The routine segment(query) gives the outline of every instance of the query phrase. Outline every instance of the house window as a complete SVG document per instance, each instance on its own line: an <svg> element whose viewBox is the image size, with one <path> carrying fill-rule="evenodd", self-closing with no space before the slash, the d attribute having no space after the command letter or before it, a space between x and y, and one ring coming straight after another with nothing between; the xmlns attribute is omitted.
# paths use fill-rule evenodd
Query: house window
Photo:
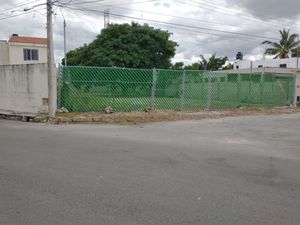
<svg viewBox="0 0 300 225"><path fill-rule="evenodd" d="M287 64L280 64L279 67L282 68L287 68Z"/></svg>
<svg viewBox="0 0 300 225"><path fill-rule="evenodd" d="M264 66L262 65L258 65L258 68L262 68Z"/></svg>
<svg viewBox="0 0 300 225"><path fill-rule="evenodd" d="M23 53L24 61L30 61L34 60L35 61L39 60L38 50L36 49L23 49Z"/></svg>
<svg viewBox="0 0 300 225"><path fill-rule="evenodd" d="M239 69L239 65L238 66L237 64L236 69Z"/></svg>

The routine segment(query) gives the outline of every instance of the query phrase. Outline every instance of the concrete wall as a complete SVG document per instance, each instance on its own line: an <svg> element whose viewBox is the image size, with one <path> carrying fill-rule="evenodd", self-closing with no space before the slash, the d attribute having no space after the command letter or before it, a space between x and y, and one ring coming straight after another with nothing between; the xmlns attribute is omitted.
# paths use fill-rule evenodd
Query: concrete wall
<svg viewBox="0 0 300 225"><path fill-rule="evenodd" d="M30 44L22 43L9 43L9 63L10 65L19 64L25 64L42 63L46 63L47 61L47 45ZM24 48L33 49L38 49L39 59L38 61L24 61L23 50Z"/></svg>
<svg viewBox="0 0 300 225"><path fill-rule="evenodd" d="M48 95L47 82L47 64L30 64L28 65L14 65L0 66L0 111L7 111L7 110L15 112L31 113L35 113L47 110L47 103L43 98L47 99Z"/></svg>
<svg viewBox="0 0 300 225"><path fill-rule="evenodd" d="M9 52L8 45L7 41L0 40L0 65L8 65L9 63Z"/></svg>

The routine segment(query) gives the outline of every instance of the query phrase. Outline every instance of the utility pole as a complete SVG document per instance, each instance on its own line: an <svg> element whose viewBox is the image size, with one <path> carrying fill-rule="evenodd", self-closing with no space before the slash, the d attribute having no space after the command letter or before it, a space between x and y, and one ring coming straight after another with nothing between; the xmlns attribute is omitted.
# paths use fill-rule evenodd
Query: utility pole
<svg viewBox="0 0 300 225"><path fill-rule="evenodd" d="M52 0L47 0L47 60L48 66L47 64L48 80L48 106L49 118L51 118L55 117L56 107L56 80L54 68L54 59L53 40L53 36L52 11Z"/></svg>
<svg viewBox="0 0 300 225"><path fill-rule="evenodd" d="M106 9L104 12L104 28L107 28L109 24L109 18L110 20L109 16L110 17L109 13L109 9Z"/></svg>
<svg viewBox="0 0 300 225"><path fill-rule="evenodd" d="M67 61L66 46L66 23L65 18L63 23L64 29L64 66L67 66Z"/></svg>

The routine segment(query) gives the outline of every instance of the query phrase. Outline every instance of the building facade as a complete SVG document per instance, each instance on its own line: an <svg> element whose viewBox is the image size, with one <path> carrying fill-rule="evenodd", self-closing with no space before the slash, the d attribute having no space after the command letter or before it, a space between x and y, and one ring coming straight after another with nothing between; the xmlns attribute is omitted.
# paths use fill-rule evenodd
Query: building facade
<svg viewBox="0 0 300 225"><path fill-rule="evenodd" d="M296 69L300 67L300 59L296 58L287 58L283 59L266 59L253 61L245 60L235 60L234 65L234 69L236 70L243 69L247 69L266 68L281 68Z"/></svg>
<svg viewBox="0 0 300 225"><path fill-rule="evenodd" d="M0 65L11 65L26 64L47 63L47 39L45 38L28 37L18 36L17 34L13 34L8 41L0 41Z"/></svg>

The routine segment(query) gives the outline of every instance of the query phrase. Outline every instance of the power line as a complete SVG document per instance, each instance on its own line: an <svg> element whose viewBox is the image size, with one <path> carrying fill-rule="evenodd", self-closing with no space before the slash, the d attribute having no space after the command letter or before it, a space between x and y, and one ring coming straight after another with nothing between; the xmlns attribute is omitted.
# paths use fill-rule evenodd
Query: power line
<svg viewBox="0 0 300 225"><path fill-rule="evenodd" d="M261 19L255 18L253 16L239 12L234 12L227 9L205 1L198 2L196 1L190 0L187 2L186 2L182 0L174 0L177 2L183 4L192 6L197 7L202 9L203 8L212 10L231 16L239 16L244 17L253 21L259 22L261 24L266 26L270 26L270 25L277 28L282 28L282 26L287 26L284 24L280 24L267 21L262 21ZM202 5L199 5L200 4ZM206 6L203 6L204 5Z"/></svg>
<svg viewBox="0 0 300 225"><path fill-rule="evenodd" d="M204 23L208 23L218 25L226 26L237 27L236 25L226 24L224 23L214 22L206 20L197 19L193 18L180 16L176 16L168 14L159 13L148 11L136 9L133 9L124 7L114 6L110 6L113 8L119 9L123 10L122 9L131 11L135 11L140 12L147 13L155 15L164 16L172 18L182 19L190 21L194 21Z"/></svg>
<svg viewBox="0 0 300 225"><path fill-rule="evenodd" d="M61 3L63 5L72 5L87 4L96 3L106 1L104 0L95 0L91 1L84 1L86 2L82 1L81 3L81 1L73 3L69 2L70 3L66 3L58 2Z"/></svg>
<svg viewBox="0 0 300 225"><path fill-rule="evenodd" d="M74 1L73 0L69 0L69 1L65 3L58 0L55 2L58 2L62 4L72 4L70 3Z"/></svg>
<svg viewBox="0 0 300 225"><path fill-rule="evenodd" d="M3 20L11 18L20 16L26 14L31 13L29 12L23 12L23 13L12 15L1 18L0 19L1 20Z"/></svg>
<svg viewBox="0 0 300 225"><path fill-rule="evenodd" d="M214 10L218 9L226 12L220 12L230 16L234 16L241 15L253 21L254 22L259 22L261 26L262 25L270 27L271 24L275 29L282 28L282 27L277 24L269 22L263 21L257 18L255 18L250 15L245 14L231 11L225 8L208 3L205 2L204 4L208 5L209 9L213 9ZM149 1L136 2L126 3L124 4L120 3L116 6L112 4L108 5L102 5L100 4L101 7L110 7L121 8L120 5L124 5L140 3L149 2L154 2L158 0L147 0ZM198 7L201 8L199 5L194 5L196 4L200 4L200 2L195 1L192 0L188 2L185 2L181 0L174 0L182 4L185 4ZM74 5L90 3L95 3L97 4L106 0L94 0L90 1L78 1L75 3L69 5ZM233 26L233 25L208 21L203 20L203 21L197 19L193 19L196 21L196 20L200 22L213 23L228 26ZM163 14L150 12L148 10L148 13L152 13L153 14L169 16L175 18L179 18L184 19L184 17ZM127 7L127 10L138 11L138 9L128 9ZM185 18L190 20L192 18ZM202 6L202 8L207 8ZM194 2L194 4L190 3Z"/></svg>
<svg viewBox="0 0 300 225"><path fill-rule="evenodd" d="M62 6L69 5L79 5L86 4L97 3L95 4L102 2L106 0L94 0L92 1L77 1L76 3L68 4L62 4ZM142 3L155 2L159 0L146 0L144 1L131 2L123 3L117 3L117 5L123 5L138 4ZM101 5L101 6L106 7L114 6L116 4L109 4L105 5Z"/></svg>
<svg viewBox="0 0 300 225"><path fill-rule="evenodd" d="M168 25L163 25L163 26L177 30L184 31L193 32L199 34L203 34L217 36L219 37L220 36L233 39L238 39L242 38L243 39L247 39L247 41L256 42L257 42L257 40L252 39L248 37L238 37L234 36L222 35L218 34L218 35L212 33L204 32L199 31L190 29L180 28L174 26ZM184 40L184 44L192 44L194 45L198 43L197 41L191 42L193 41L188 41ZM130 19L114 16L112 16L112 17L128 21L130 21ZM80 13L86 16L91 17L91 15L85 12L82 12ZM78 17L78 16L79 15L74 13L75 16ZM175 40L173 41L180 42L180 40L179 40ZM72 14L73 14L73 12L68 12ZM211 41L215 42L214 40ZM92 21L91 21L92 23L94 22Z"/></svg>
<svg viewBox="0 0 300 225"><path fill-rule="evenodd" d="M187 31L195 33L200 34L210 35L220 37L220 36L222 37L234 39L246 39L248 41L252 41L257 42L257 40L254 40L254 39L250 37L246 37L242 36L241 37L225 35L213 33L207 32L202 32L198 30L194 30L180 27L181 28L172 25L168 25L164 24L163 26L171 28L182 31ZM126 18L115 16L112 15L112 17L120 19L126 19ZM152 22L155 23L157 22ZM128 18L127 20L129 20Z"/></svg>
<svg viewBox="0 0 300 225"><path fill-rule="evenodd" d="M179 16L169 15L161 13L158 13L147 11L135 9L131 9L123 7L112 5L104 5L102 4L99 6L104 7L111 7L115 8L128 10L135 11L139 11L152 14L155 15L167 16L169 17L181 19L193 20L195 21L208 23L215 24L223 25L228 26L232 26L234 25L230 25L222 23L213 22L205 20L196 19L184 17ZM94 3L99 3L104 1L106 0L95 0L91 1L81 1L74 3L68 5L74 6L73 5L85 4ZM158 0L146 0L148 1L137 2L121 4L117 4L120 5L142 3L149 2L153 2Z"/></svg>
<svg viewBox="0 0 300 225"><path fill-rule="evenodd" d="M218 35L212 33L204 32L189 29L174 27L176 26L167 25L163 25L163 26L171 28L176 30L192 32L199 34L199 33L202 34L217 36L223 36L227 38L236 39L241 39L239 38L246 39L248 40L246 41L256 42L257 44L257 40L252 39L248 37L238 37L234 36L222 35L218 34ZM185 40L184 39L183 44L191 44L195 46L200 43L198 42L200 41L193 41ZM91 14L82 11L83 12L80 12L81 16L82 14L88 17L91 17ZM120 17L112 16L114 18L122 19L122 20L126 21L130 21L130 19ZM179 42L183 40L182 39L176 40L176 38L174 38L174 42L175 41L181 45L183 45ZM74 14L77 18L79 14L75 13ZM216 41L214 40L210 40L215 43ZM69 13L73 14L74 13L70 11ZM224 41L222 40L217 40L217 42L220 41ZM259 41L258 46L260 43ZM92 23L94 22L92 21L91 21Z"/></svg>
<svg viewBox="0 0 300 225"><path fill-rule="evenodd" d="M79 15L82 14L86 16L84 19L85 21L89 21L90 23L88 24L93 25L96 23L96 22L91 19L90 16L91 18L90 14L88 14L81 12L80 14L75 11L68 11L69 14L73 15L73 17L68 19L71 19L67 22L70 23L75 22L77 21L71 21L75 18L78 18L82 16L83 15ZM99 23L100 25L100 22Z"/></svg>
<svg viewBox="0 0 300 225"><path fill-rule="evenodd" d="M196 33L212 35L217 36L223 36L227 38L240 39L240 38L247 39L248 39L247 41L257 42L257 40L252 39L248 37L240 37L224 35L217 34L217 35L212 33L204 32L199 31L190 29L183 28L179 28L175 26L168 25L164 25L164 26L183 31L187 31ZM184 44L191 44L195 45L200 41L190 41L184 40ZM87 11L82 11L79 13L87 16L87 17L91 17L91 14L86 12ZM112 17L124 20L129 20L131 19L120 17L114 16ZM77 18L78 16L77 12L76 15L74 12L75 17ZM179 42L181 41L179 40L176 41L176 37L174 40L174 41ZM73 14L73 12L68 12L72 14ZM215 42L215 40L212 40L212 42ZM220 40L218 41L222 41L224 40ZM92 23L94 22L92 21L91 21ZM75 11L77 11L76 9Z"/></svg>
<svg viewBox="0 0 300 225"><path fill-rule="evenodd" d="M208 6L212 7L216 9L222 10L226 12L231 12L235 14L237 13L236 11L232 10L229 9L221 6L217 5L217 3L208 2L204 0L200 0L200 2L193 0L189 0L189 2L191 2L195 4L204 4Z"/></svg>
<svg viewBox="0 0 300 225"><path fill-rule="evenodd" d="M33 1L28 3L28 1L22 1L17 4L21 4L20 5L16 5L12 7L4 9L3 8L0 12L12 10L10 9L13 9L23 5L29 4L33 2L35 1Z"/></svg>
<svg viewBox="0 0 300 225"><path fill-rule="evenodd" d="M4 12L10 11L8 12L13 13L14 11L18 11L16 9L22 10L18 8L22 8L20 7L23 6L27 5L41 1L41 0L36 1L36 0L34 1L29 1L31 2L26 1L22 2L24 4L17 5L13 7L5 9L0 11L0 15L3 11Z"/></svg>
<svg viewBox="0 0 300 225"><path fill-rule="evenodd" d="M33 10L37 7L38 7L46 5L45 3L41 3L43 4L39 4L32 6L33 7L23 9L23 11L29 11Z"/></svg>
<svg viewBox="0 0 300 225"><path fill-rule="evenodd" d="M224 7L216 6L217 5L212 3L205 0L201 0L197 1L193 0L190 0L188 1L197 4L204 4L215 9L217 8L226 12L231 12L234 14L231 16L241 15L247 17L251 19L254 19L261 22L272 24L275 26L282 28L281 26L289 26L289 25L281 23L279 23L280 25L279 27L278 22L274 23L275 22L265 21L260 20L262 19L255 18L252 16L251 15L240 12L236 12ZM291 27L295 26L297 25L294 25Z"/></svg>
<svg viewBox="0 0 300 225"><path fill-rule="evenodd" d="M120 14L110 13L110 15L115 16L117 16L132 19L147 21L164 24L176 26L180 26L180 27L197 29L201 30L217 32L222 33L232 34L242 36L246 36L254 38L265 39L274 39L275 41L275 38L265 37L267 36L256 35L243 33L239 32L227 31L210 28L193 26L194 25L181 24L177 23L167 22L157 20L141 18L130 16L122 15ZM104 13L105 12L96 10L84 8L76 8L67 6L67 8L75 10L83 11L87 11L104 14Z"/></svg>
<svg viewBox="0 0 300 225"><path fill-rule="evenodd" d="M166 16L174 18L182 19L191 20L204 23L216 24L225 26L234 26L232 25L221 23L204 20L196 19L185 17L170 15L166 14L158 13L147 11L135 9L131 9L123 7L112 5L104 5L100 4L101 7L111 7L119 9L129 10L134 11L138 11L148 13L155 15ZM264 23L264 22L258 19L254 18L252 18L251 16L249 17L259 22L260 23ZM79 3L72 3L75 4L84 4L87 2L81 2ZM96 0L90 2L94 2L99 3L99 0L95 1ZM237 26L235 25L234 25L235 28ZM152 0L149 2L154 1ZM233 16L232 13L231 16ZM270 26L269 23L268 26ZM145 1L148 2L150 1ZM267 24L262 24L265 25ZM157 0L153 0L155 1Z"/></svg>
<svg viewBox="0 0 300 225"><path fill-rule="evenodd" d="M37 7L43 6L46 4L40 4L36 5L29 9L26 9L22 10L22 13L16 14L7 15L7 16L0 18L0 20L3 20L12 18L20 16L31 13L31 10L35 9ZM39 10L36 10L36 12L40 13Z"/></svg>

